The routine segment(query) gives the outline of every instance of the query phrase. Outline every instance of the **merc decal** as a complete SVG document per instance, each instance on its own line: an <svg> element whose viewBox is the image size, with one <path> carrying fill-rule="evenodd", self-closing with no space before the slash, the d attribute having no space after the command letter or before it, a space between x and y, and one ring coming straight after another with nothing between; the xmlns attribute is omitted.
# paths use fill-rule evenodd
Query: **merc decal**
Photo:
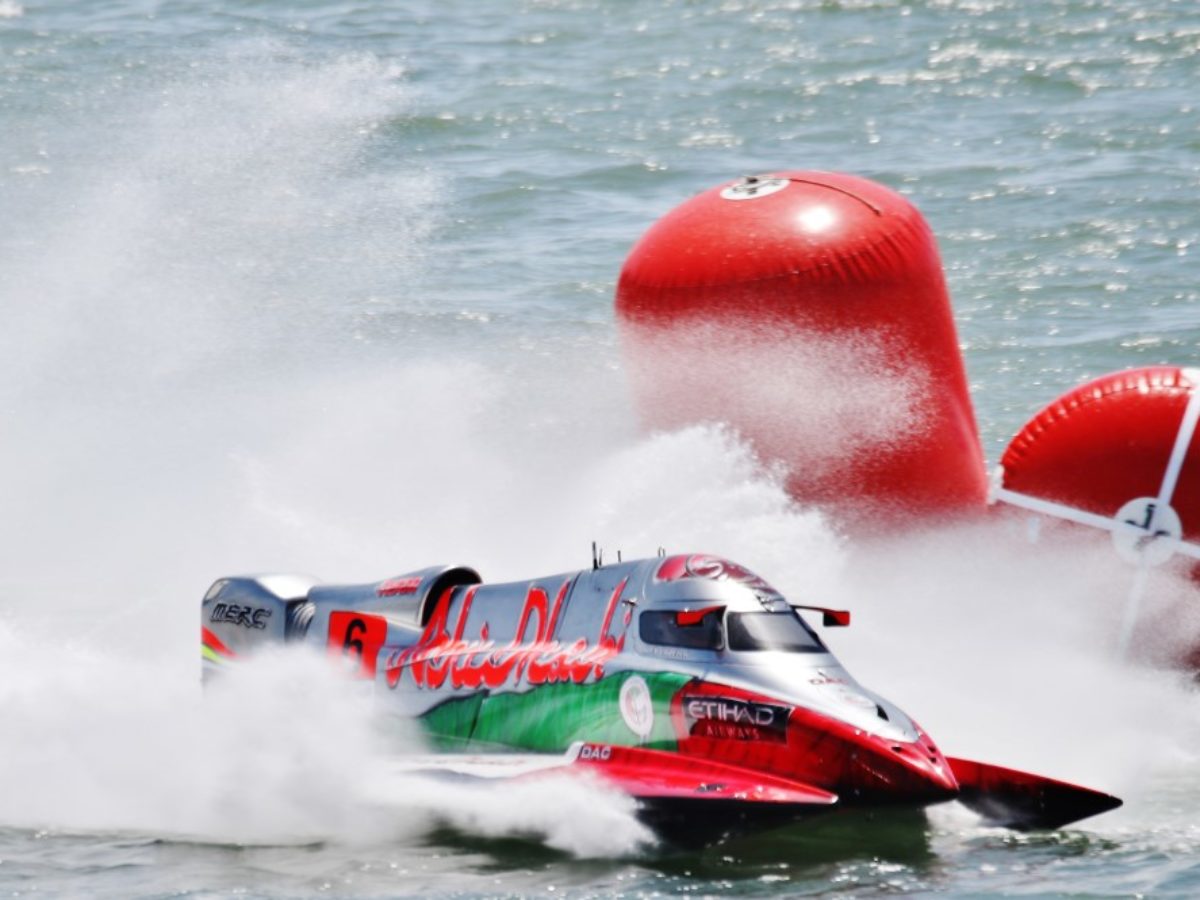
<svg viewBox="0 0 1200 900"><path fill-rule="evenodd" d="M267 627L267 621L273 612L269 609L223 603L218 603L214 607L209 620L215 623L219 622L237 625L253 629L262 630Z"/></svg>

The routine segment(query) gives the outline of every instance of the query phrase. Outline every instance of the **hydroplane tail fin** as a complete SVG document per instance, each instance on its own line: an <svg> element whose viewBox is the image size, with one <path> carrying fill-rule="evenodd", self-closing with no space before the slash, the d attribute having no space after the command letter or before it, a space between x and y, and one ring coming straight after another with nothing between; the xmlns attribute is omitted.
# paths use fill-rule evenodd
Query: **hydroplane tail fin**
<svg viewBox="0 0 1200 900"><path fill-rule="evenodd" d="M1120 807L1123 803L1117 797L1087 788L1037 775L979 762L946 757L961 790L958 800L993 824L1020 830L1053 829Z"/></svg>

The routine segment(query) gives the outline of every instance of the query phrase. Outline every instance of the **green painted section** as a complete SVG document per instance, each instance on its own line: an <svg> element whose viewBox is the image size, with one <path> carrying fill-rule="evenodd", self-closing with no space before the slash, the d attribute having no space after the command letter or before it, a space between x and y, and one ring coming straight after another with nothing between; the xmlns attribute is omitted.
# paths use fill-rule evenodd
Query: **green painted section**
<svg viewBox="0 0 1200 900"><path fill-rule="evenodd" d="M420 719L431 737L444 749L454 749L469 741L481 708L485 699L485 694L481 692L467 697L447 701L426 712Z"/></svg>
<svg viewBox="0 0 1200 900"><path fill-rule="evenodd" d="M622 672L588 684L561 683L541 686L524 692L484 693L449 700L423 714L422 722L435 742L445 749L460 749L470 745L502 746L546 752L561 752L576 740L673 750L678 747L670 716L670 700L691 678L680 674ZM624 722L618 701L623 683L635 675L644 681L649 690L654 713L652 728L644 741Z"/></svg>

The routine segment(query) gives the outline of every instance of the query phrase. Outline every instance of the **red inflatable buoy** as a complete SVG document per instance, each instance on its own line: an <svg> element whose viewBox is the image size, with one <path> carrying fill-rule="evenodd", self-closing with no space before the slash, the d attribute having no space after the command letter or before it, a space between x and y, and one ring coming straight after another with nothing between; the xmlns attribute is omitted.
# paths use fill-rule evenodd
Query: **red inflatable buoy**
<svg viewBox="0 0 1200 900"><path fill-rule="evenodd" d="M1194 602L1162 606L1163 597L1156 597L1157 611L1142 609L1153 569L1170 563L1200 582L1200 448L1194 439L1200 414L1200 370L1158 366L1108 374L1071 390L1037 414L1011 441L997 470L991 498L1001 507L1012 507L1108 532L1118 554L1134 567L1117 641L1121 657L1135 649L1138 655L1200 670L1200 645L1197 641ZM1034 516L1030 524L1039 525L1042 518Z"/></svg>
<svg viewBox="0 0 1200 900"><path fill-rule="evenodd" d="M633 390L645 422L658 428L708 421L726 421L748 439L766 460L785 466L788 490L797 500L831 506L845 522L867 527L891 524L899 518L983 510L988 481L939 257L930 228L913 205L890 189L861 178L825 172L783 172L721 185L686 201L654 224L631 251L618 282L616 309Z"/></svg>
<svg viewBox="0 0 1200 900"><path fill-rule="evenodd" d="M999 502L1110 531L1117 549L1127 560L1143 565L1159 565L1177 554L1200 557L1200 477L1200 447L1193 441L1200 412L1200 370L1158 366L1107 374L1072 390L1039 412L1012 440L1002 458L992 498Z"/></svg>

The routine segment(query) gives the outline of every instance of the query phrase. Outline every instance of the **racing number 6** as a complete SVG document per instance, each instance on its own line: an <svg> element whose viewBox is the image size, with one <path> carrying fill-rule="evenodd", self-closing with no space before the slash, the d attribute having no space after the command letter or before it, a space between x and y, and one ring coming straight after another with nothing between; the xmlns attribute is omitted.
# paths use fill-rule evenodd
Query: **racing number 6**
<svg viewBox="0 0 1200 900"><path fill-rule="evenodd" d="M358 635L365 634L367 629L366 624L361 617L356 617L350 620L346 627L342 646L343 652L353 651L361 661L365 650L362 639Z"/></svg>
<svg viewBox="0 0 1200 900"><path fill-rule="evenodd" d="M358 660L358 677L375 678L379 649L386 640L387 622L383 617L348 611L338 611L330 614L327 648L332 655Z"/></svg>

